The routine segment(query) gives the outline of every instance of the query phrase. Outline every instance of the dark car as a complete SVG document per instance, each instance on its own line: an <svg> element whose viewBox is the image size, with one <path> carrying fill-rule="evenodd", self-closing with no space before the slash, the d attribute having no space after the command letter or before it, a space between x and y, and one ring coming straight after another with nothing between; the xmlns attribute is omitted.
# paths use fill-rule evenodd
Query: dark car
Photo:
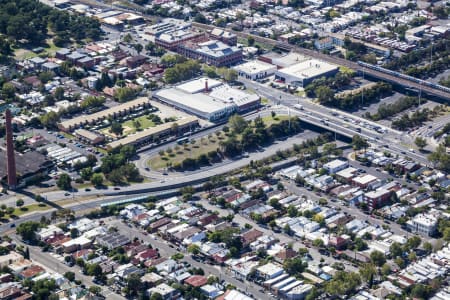
<svg viewBox="0 0 450 300"><path fill-rule="evenodd" d="M114 187L114 190L120 190L120 188L118 187Z"/></svg>

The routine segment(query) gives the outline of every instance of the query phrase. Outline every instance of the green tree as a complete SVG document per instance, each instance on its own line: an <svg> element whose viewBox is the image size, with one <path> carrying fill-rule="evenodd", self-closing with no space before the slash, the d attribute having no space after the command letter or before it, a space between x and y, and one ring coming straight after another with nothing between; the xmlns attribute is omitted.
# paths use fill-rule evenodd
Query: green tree
<svg viewBox="0 0 450 300"><path fill-rule="evenodd" d="M406 244L409 248L410 249L415 249L419 247L421 243L421 238L418 236L412 236L407 240L407 244Z"/></svg>
<svg viewBox="0 0 450 300"><path fill-rule="evenodd" d="M18 199L16 202L16 206L19 207L23 206L24 204L24 200L22 199Z"/></svg>
<svg viewBox="0 0 450 300"><path fill-rule="evenodd" d="M371 260L376 266L381 267L386 261L385 255L381 252L376 250L370 253L370 256Z"/></svg>
<svg viewBox="0 0 450 300"><path fill-rule="evenodd" d="M427 146L427 143L426 139L419 136L417 137L416 137L415 141L414 141L417 147L421 150Z"/></svg>
<svg viewBox="0 0 450 300"><path fill-rule="evenodd" d="M138 91L132 88L128 87L122 87L117 89L115 94L114 97L118 102L122 103L127 102L135 98L138 92Z"/></svg>
<svg viewBox="0 0 450 300"><path fill-rule="evenodd" d="M39 119L42 125L47 128L56 128L56 126L60 119L60 117L56 112L52 111L49 112L41 116Z"/></svg>
<svg viewBox="0 0 450 300"><path fill-rule="evenodd" d="M325 287L326 292L333 296L347 295L354 291L361 283L361 279L358 273L351 272L337 271L333 279L328 282Z"/></svg>
<svg viewBox="0 0 450 300"><path fill-rule="evenodd" d="M133 48L138 52L138 54L142 52L143 48L144 48L142 44L138 43L134 43L136 44L133 44Z"/></svg>
<svg viewBox="0 0 450 300"><path fill-rule="evenodd" d="M332 89L327 86L320 86L316 88L314 92L316 96L321 104L327 104L331 103L334 99L334 93Z"/></svg>
<svg viewBox="0 0 450 300"><path fill-rule="evenodd" d="M353 149L358 150L362 149L366 149L369 145L366 139L363 138L359 135L354 135L352 139L352 143Z"/></svg>
<svg viewBox="0 0 450 300"><path fill-rule="evenodd" d="M301 258L299 257L295 257L297 258L286 259L283 264L283 266L286 272L291 275L295 276L299 276L306 268L307 267L307 263L303 262Z"/></svg>
<svg viewBox="0 0 450 300"><path fill-rule="evenodd" d="M93 172L91 167L86 167L88 168L84 168L80 171L80 175L83 180L89 180L91 177L93 173Z"/></svg>
<svg viewBox="0 0 450 300"><path fill-rule="evenodd" d="M312 244L313 246L318 248L322 248L324 247L324 243L322 239L318 238L318 239L313 240Z"/></svg>
<svg viewBox="0 0 450 300"><path fill-rule="evenodd" d="M133 274L129 275L126 281L128 290L129 292L129 296L136 296L143 286L143 284L141 280L140 275L136 274Z"/></svg>
<svg viewBox="0 0 450 300"><path fill-rule="evenodd" d="M98 286L97 286L93 285L95 286L90 286L89 288L89 292L94 295L100 295L101 291L101 288Z"/></svg>
<svg viewBox="0 0 450 300"><path fill-rule="evenodd" d="M392 243L389 250L392 257L395 258L401 256L402 256L403 251L402 247L399 243L395 242L393 243Z"/></svg>
<svg viewBox="0 0 450 300"><path fill-rule="evenodd" d="M54 94L53 94L55 99L59 100L59 101L64 99L64 88L62 87L57 87L54 92Z"/></svg>
<svg viewBox="0 0 450 300"><path fill-rule="evenodd" d="M382 267L381 270L381 274L385 276L389 275L391 272L391 268L389 264L385 263Z"/></svg>
<svg viewBox="0 0 450 300"><path fill-rule="evenodd" d="M67 271L64 275L64 277L70 281L74 281L75 279L75 273L70 271L68 273Z"/></svg>
<svg viewBox="0 0 450 300"><path fill-rule="evenodd" d="M102 186L103 182L103 176L101 174L97 173L96 173L92 175L91 179L91 183L95 186L97 187Z"/></svg>
<svg viewBox="0 0 450 300"><path fill-rule="evenodd" d="M394 260L394 261L400 269L403 269L406 265L405 261L400 257L399 257Z"/></svg>
<svg viewBox="0 0 450 300"><path fill-rule="evenodd" d="M121 123L117 122L113 122L111 125L110 132L114 134L119 136L123 134L123 128Z"/></svg>
<svg viewBox="0 0 450 300"><path fill-rule="evenodd" d="M431 295L433 291L431 287L426 285L420 284L415 284L412 288L410 294L411 297L417 299L428 299L430 295Z"/></svg>
<svg viewBox="0 0 450 300"><path fill-rule="evenodd" d="M152 293L150 299L151 300L164 300L164 299L161 294L157 293Z"/></svg>
<svg viewBox="0 0 450 300"><path fill-rule="evenodd" d="M424 242L423 245L424 250L428 253L431 253L433 249L433 245L429 242Z"/></svg>
<svg viewBox="0 0 450 300"><path fill-rule="evenodd" d="M35 234L38 229L39 229L40 225L40 223L32 221L26 221L28 222L21 223L17 228L16 232L21 236L22 240L27 241L34 242L36 238Z"/></svg>
<svg viewBox="0 0 450 300"><path fill-rule="evenodd" d="M248 46L253 46L255 42L255 39L251 36L250 36L247 38Z"/></svg>
<svg viewBox="0 0 450 300"><path fill-rule="evenodd" d="M188 252L193 254L195 255L199 254L200 250L200 247L196 244L190 244L187 248L187 250Z"/></svg>
<svg viewBox="0 0 450 300"><path fill-rule="evenodd" d="M16 90L13 84L9 83L4 83L2 87L1 95L7 100L12 100L14 99Z"/></svg>
<svg viewBox="0 0 450 300"><path fill-rule="evenodd" d="M228 121L229 126L233 132L238 134L241 133L247 128L248 124L247 122L242 116L235 114L230 117Z"/></svg>
<svg viewBox="0 0 450 300"><path fill-rule="evenodd" d="M365 264L360 268L359 272L361 276L361 277L369 286L369 288L371 288L374 277L377 273L377 271L376 267L372 264Z"/></svg>
<svg viewBox="0 0 450 300"><path fill-rule="evenodd" d="M62 190L69 190L72 188L71 183L71 177L66 173L62 173L58 179L57 184L58 187Z"/></svg>

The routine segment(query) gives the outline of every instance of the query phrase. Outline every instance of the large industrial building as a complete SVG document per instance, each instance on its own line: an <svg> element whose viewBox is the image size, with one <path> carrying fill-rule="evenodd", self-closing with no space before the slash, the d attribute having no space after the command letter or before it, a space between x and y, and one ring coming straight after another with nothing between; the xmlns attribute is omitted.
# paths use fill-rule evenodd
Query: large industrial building
<svg viewBox="0 0 450 300"><path fill-rule="evenodd" d="M329 77L335 75L339 70L338 66L314 59L310 59L293 65L292 66L280 69L275 73L275 79L283 82L287 84L296 86L300 87L304 87L309 84L314 80L318 78L325 77Z"/></svg>
<svg viewBox="0 0 450 300"><path fill-rule="evenodd" d="M272 75L276 73L277 68L276 66L262 61L255 60L251 61L238 65L233 68L238 72L238 75L247 79L255 80L264 78Z"/></svg>
<svg viewBox="0 0 450 300"><path fill-rule="evenodd" d="M204 78L200 78L180 85L176 87L160 90L153 96L161 101L176 108L210 121L219 121L224 119L236 112L245 112L257 108L260 104L260 97L254 94L249 94L243 91L235 89L216 80Z"/></svg>

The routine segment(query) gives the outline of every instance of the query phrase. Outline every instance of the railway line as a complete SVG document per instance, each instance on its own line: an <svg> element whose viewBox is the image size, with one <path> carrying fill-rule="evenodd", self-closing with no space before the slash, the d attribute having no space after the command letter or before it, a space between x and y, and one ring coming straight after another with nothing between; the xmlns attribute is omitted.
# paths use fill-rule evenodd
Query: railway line
<svg viewBox="0 0 450 300"><path fill-rule="evenodd" d="M374 68L369 68L356 62L351 61L321 53L314 50L298 47L285 43L268 38L262 37L245 32L233 31L238 37L245 38L252 37L255 41L288 50L290 50L318 59L334 64L350 68L362 73L366 76L368 76L410 89L414 89L438 98L450 103L450 92L433 86L420 83L416 80L409 79L406 77L401 77L378 70ZM211 30L217 28L216 26L193 22L192 26L205 30Z"/></svg>

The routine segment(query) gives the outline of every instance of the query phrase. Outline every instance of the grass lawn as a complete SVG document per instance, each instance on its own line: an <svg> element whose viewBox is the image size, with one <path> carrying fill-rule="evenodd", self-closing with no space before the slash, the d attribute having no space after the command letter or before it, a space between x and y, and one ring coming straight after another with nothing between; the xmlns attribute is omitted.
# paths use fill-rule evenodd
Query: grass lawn
<svg viewBox="0 0 450 300"><path fill-rule="evenodd" d="M136 129L133 124L134 121L139 121L140 125L141 124L140 128L145 129L156 126L155 125L155 123L151 120L148 119L146 115L139 117L132 120L128 120L122 124L124 128L129 128L130 128L128 131L125 129L124 132L125 135L135 133L136 131Z"/></svg>
<svg viewBox="0 0 450 300"><path fill-rule="evenodd" d="M208 152L216 150L219 146L221 140L225 140L227 137L223 131L220 131L220 136L213 134L210 135L211 138L204 137L203 140L195 140L195 144L178 145L176 148L172 148L170 154L166 151L163 156L158 154L154 156L147 161L147 165L153 170L161 170L167 167L167 163L175 164L180 163L187 158L196 158L202 154L207 154ZM273 118L271 116L267 116L262 118L267 127L271 126L270 125L278 123L283 120L288 120L289 117L285 115L278 115ZM241 136L236 136L237 140L240 140Z"/></svg>
<svg viewBox="0 0 450 300"><path fill-rule="evenodd" d="M38 56L38 54L33 52L32 51L21 48L14 50L14 55L17 59L21 60L34 58L34 57Z"/></svg>
<svg viewBox="0 0 450 300"><path fill-rule="evenodd" d="M261 97L261 104L264 105L269 104L269 100L268 99L263 97L262 99Z"/></svg>
<svg viewBox="0 0 450 300"><path fill-rule="evenodd" d="M44 46L44 51L40 53L35 53L30 50L23 48L19 48L14 51L14 54L17 59L30 59L34 57L36 57L41 54L49 56L53 56L55 52L59 50L61 48L54 45L54 44L52 39L47 39L46 42L47 46Z"/></svg>
<svg viewBox="0 0 450 300"><path fill-rule="evenodd" d="M127 135L135 133L137 131L133 124L134 121L139 121L141 130L144 130L151 127L155 127L156 125L152 120L148 119L146 115L144 115L137 118L130 120L128 120L122 123L123 129L123 137L127 136ZM110 132L110 126L100 130L101 133L108 136L113 136L115 135Z"/></svg>
<svg viewBox="0 0 450 300"><path fill-rule="evenodd" d="M265 123L267 127L273 124L279 123L280 122L284 120L288 120L289 118L289 116L283 115L277 115L274 117L270 116L266 116L262 117L263 122Z"/></svg>
<svg viewBox="0 0 450 300"><path fill-rule="evenodd" d="M75 136L72 135L68 133L62 131L62 132L59 133L62 134L65 138L70 139L75 139Z"/></svg>
<svg viewBox="0 0 450 300"><path fill-rule="evenodd" d="M37 211L42 211L49 210L51 207L43 203L38 203L40 204L33 204L21 207L22 208L15 208L14 212L13 213L14 215L19 216L29 213Z"/></svg>
<svg viewBox="0 0 450 300"><path fill-rule="evenodd" d="M153 170L158 170L166 168L168 162L171 162L172 164L181 163L184 159L189 158L197 158L199 155L208 153L208 152L216 150L219 146L220 140L216 135L212 135L211 140L205 137L203 142L197 139L195 144L186 144L186 148L184 145L179 145L177 151L174 147L171 154L165 153L163 157L158 154L150 159L147 163L149 167ZM225 138L222 133L222 138Z"/></svg>

